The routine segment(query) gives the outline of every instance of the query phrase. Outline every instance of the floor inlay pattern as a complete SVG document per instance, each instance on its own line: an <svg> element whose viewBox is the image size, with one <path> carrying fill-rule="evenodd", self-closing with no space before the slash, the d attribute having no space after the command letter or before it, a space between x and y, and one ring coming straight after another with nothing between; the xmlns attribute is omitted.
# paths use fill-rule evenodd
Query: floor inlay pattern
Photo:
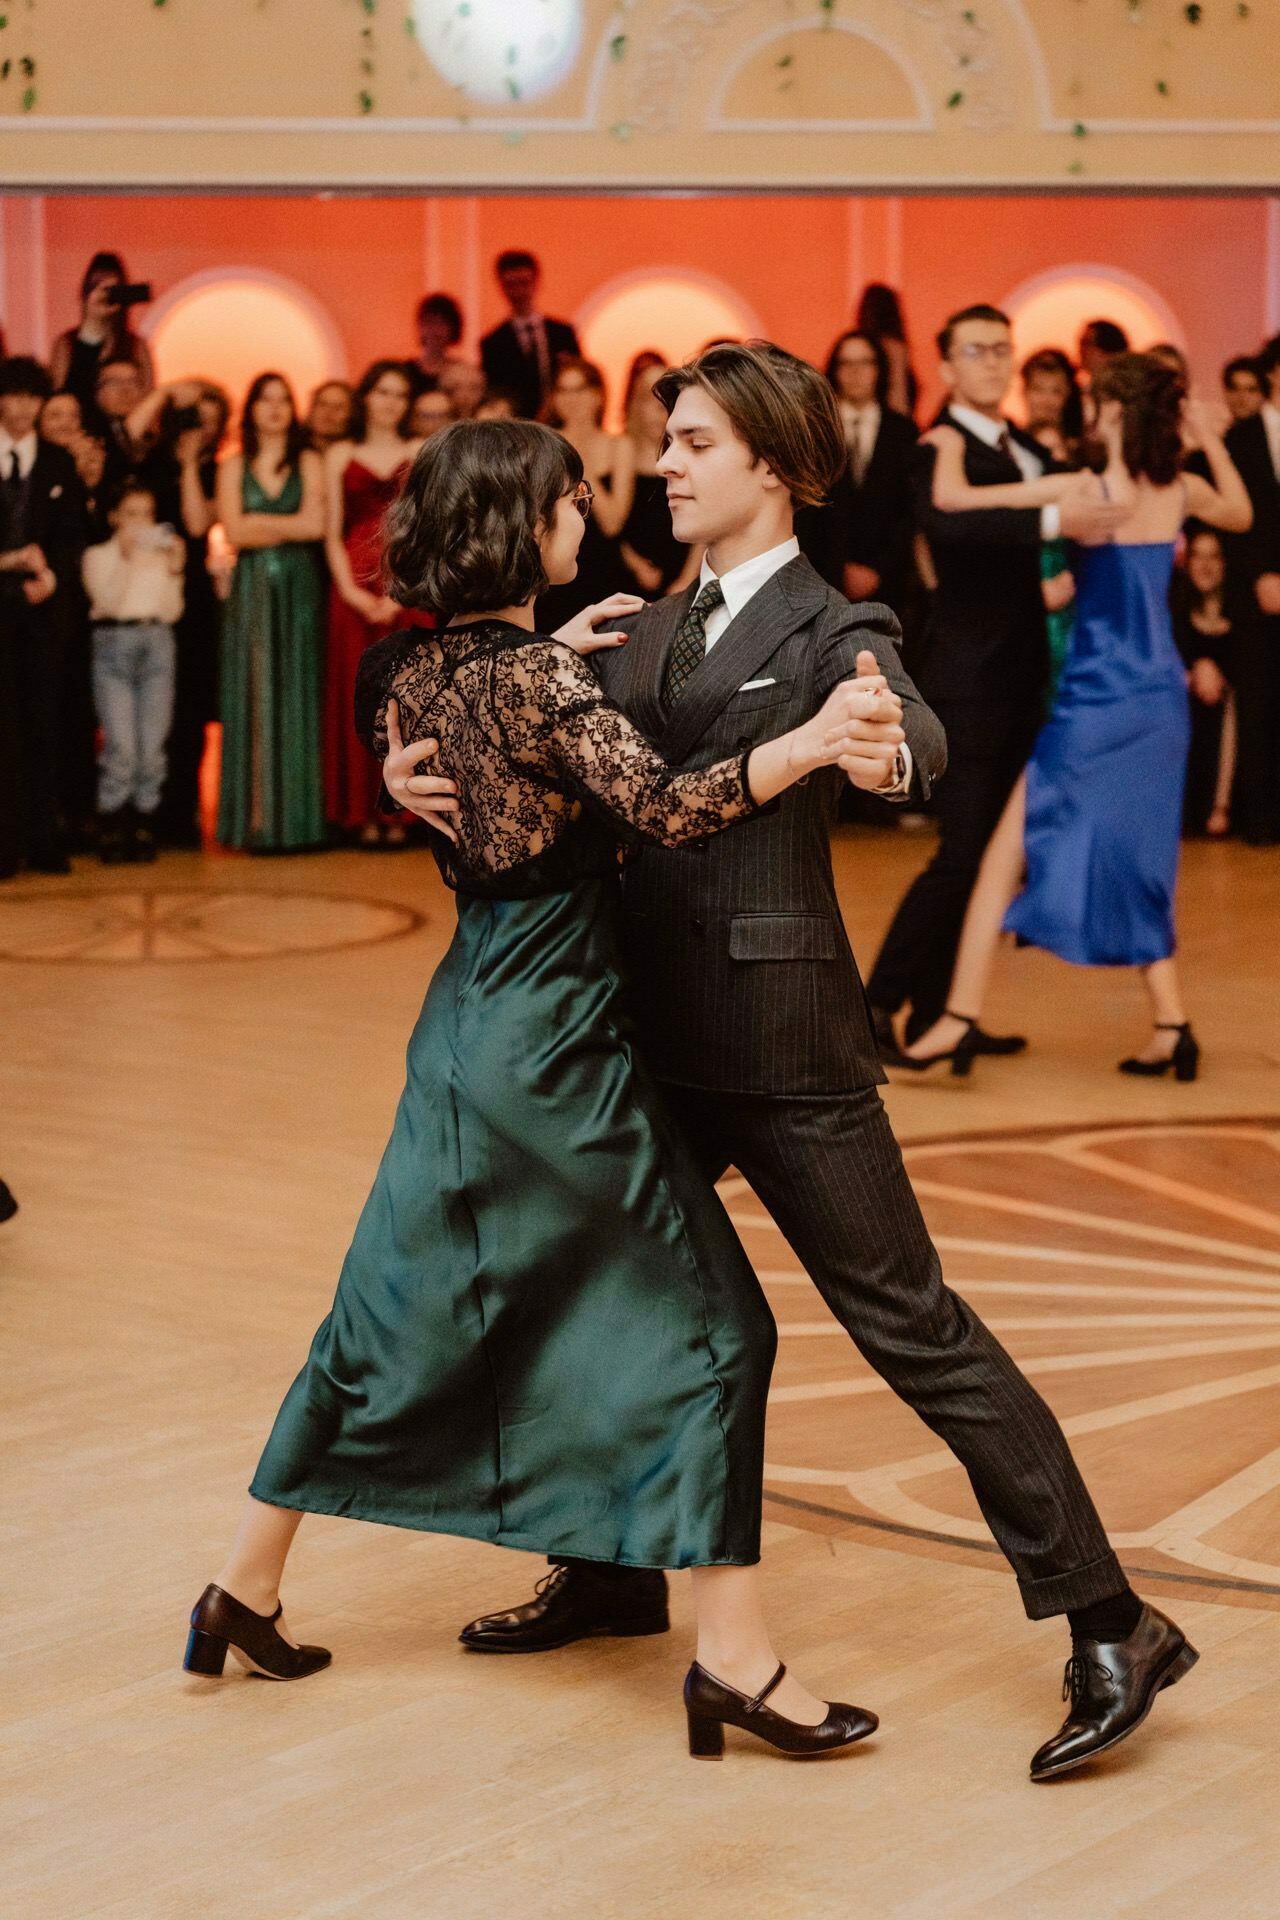
<svg viewBox="0 0 1280 1920"><path fill-rule="evenodd" d="M1059 1413L1127 1567L1211 1594L1275 1606L1280 1599L1280 1454L1266 1439L1280 1376L1280 1119L1063 1128L929 1140L903 1149L951 1285L973 1303ZM782 1340L770 1414L767 1490L778 1517L851 1522L914 1547L995 1551L961 1469L862 1361L810 1285L744 1180L729 1178L720 1189L774 1306Z"/></svg>

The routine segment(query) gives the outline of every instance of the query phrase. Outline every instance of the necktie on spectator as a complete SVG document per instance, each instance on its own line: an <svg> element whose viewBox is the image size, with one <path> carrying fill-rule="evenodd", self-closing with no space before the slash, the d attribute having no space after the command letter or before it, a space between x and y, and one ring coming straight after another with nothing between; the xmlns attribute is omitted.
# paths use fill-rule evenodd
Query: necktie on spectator
<svg viewBox="0 0 1280 1920"><path fill-rule="evenodd" d="M719 580L713 578L703 585L680 625L668 660L663 686L663 701L669 707L674 705L682 696L692 676L705 657L706 649L706 623L711 611L724 604L724 594Z"/></svg>
<svg viewBox="0 0 1280 1920"><path fill-rule="evenodd" d="M5 477L7 484L11 487L16 488L21 480L19 453L15 447L10 450L9 459L9 469Z"/></svg>
<svg viewBox="0 0 1280 1920"><path fill-rule="evenodd" d="M1016 462L1016 458L1014 454L1012 437L1007 425L1002 431L996 443L996 450L1007 458Z"/></svg>

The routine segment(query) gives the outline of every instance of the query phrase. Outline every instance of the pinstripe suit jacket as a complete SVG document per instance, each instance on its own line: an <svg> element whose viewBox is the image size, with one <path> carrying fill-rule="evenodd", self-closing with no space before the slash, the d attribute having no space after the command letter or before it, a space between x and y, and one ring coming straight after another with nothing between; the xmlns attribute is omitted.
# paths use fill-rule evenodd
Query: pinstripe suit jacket
<svg viewBox="0 0 1280 1920"><path fill-rule="evenodd" d="M716 1090L789 1094L851 1090L883 1081L862 983L839 912L828 843L845 778L838 769L824 769L794 786L756 817L710 838L674 849L646 846L626 865L623 883L625 941L647 1061L662 1080ZM854 676L857 652L869 648L904 705L904 728L914 761L913 798L926 798L946 763L944 730L900 666L896 617L884 605L850 605L800 556L772 575L718 638L678 704L667 712L660 697L665 666L676 631L698 588L655 604L629 622L626 647L593 656L607 693L678 769L705 766L775 736L810 718L838 682Z"/></svg>

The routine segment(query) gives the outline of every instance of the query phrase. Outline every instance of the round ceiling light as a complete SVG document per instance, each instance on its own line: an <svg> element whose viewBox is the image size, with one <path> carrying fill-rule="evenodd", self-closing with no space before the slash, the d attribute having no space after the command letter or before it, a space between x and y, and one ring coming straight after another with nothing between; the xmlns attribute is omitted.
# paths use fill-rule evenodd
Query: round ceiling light
<svg viewBox="0 0 1280 1920"><path fill-rule="evenodd" d="M583 29L583 0L412 0L418 40L428 58L446 80L475 105L506 106L537 100L554 90L571 72L580 51Z"/></svg>

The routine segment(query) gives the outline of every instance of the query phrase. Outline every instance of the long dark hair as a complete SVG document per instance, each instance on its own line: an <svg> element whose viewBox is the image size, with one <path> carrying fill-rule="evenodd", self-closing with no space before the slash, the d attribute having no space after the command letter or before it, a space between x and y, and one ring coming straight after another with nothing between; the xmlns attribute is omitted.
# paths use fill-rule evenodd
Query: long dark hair
<svg viewBox="0 0 1280 1920"><path fill-rule="evenodd" d="M93 255L82 277L80 295L82 307L94 285L109 280L127 284L129 277L122 256L115 251L101 250ZM135 362L140 343L132 328L129 308L116 308L111 324L111 336L102 353L100 365L112 359L128 359Z"/></svg>
<svg viewBox="0 0 1280 1920"><path fill-rule="evenodd" d="M434 612L443 619L467 612L486 612L527 603L548 585L541 554L541 535L552 522L560 498L580 484L584 467L575 449L549 426L522 420L466 421L455 422L430 437L417 455L403 489L384 521L384 564L391 596L404 606Z"/></svg>
<svg viewBox="0 0 1280 1920"><path fill-rule="evenodd" d="M414 400L414 383L409 369L403 360L392 358L383 358L372 363L363 375L354 393L349 433L351 439L357 443L364 442L368 432L367 399L384 375L390 372L403 378L406 384L406 399L398 430L401 438L411 438L409 422Z"/></svg>
<svg viewBox="0 0 1280 1920"><path fill-rule="evenodd" d="M294 470L300 466L301 456L309 443L305 424L300 420L293 390L286 376L274 369L259 374L252 383L245 398L240 421L240 438L245 464L250 465L261 449L259 434L253 416L256 405L268 384L277 380L284 388L289 402L291 417L287 431L284 457L277 471Z"/></svg>
<svg viewBox="0 0 1280 1920"><path fill-rule="evenodd" d="M882 407L886 405L890 372L888 357L880 338L855 327L841 334L834 342L830 348L825 367L825 376L835 396L840 397L837 375L837 366L841 350L849 341L860 340L866 343L873 351L877 364L875 399Z"/></svg>
<svg viewBox="0 0 1280 1920"><path fill-rule="evenodd" d="M1122 408L1122 448L1125 465L1134 478L1146 477L1159 487L1173 484L1182 469L1181 414L1187 390L1182 376L1165 362L1148 354L1124 353L1105 363L1093 378L1092 391L1098 402L1117 400Z"/></svg>
<svg viewBox="0 0 1280 1920"><path fill-rule="evenodd" d="M1060 422L1063 438L1068 442L1078 442L1084 434L1083 399L1075 366L1064 350L1054 347L1045 347L1031 354L1021 367L1020 376L1024 386L1033 374L1050 371L1059 375L1067 382L1067 393Z"/></svg>
<svg viewBox="0 0 1280 1920"><path fill-rule="evenodd" d="M886 338L906 343L905 323L900 298L896 290L886 283L870 282L864 287L855 316L855 330L877 340Z"/></svg>

